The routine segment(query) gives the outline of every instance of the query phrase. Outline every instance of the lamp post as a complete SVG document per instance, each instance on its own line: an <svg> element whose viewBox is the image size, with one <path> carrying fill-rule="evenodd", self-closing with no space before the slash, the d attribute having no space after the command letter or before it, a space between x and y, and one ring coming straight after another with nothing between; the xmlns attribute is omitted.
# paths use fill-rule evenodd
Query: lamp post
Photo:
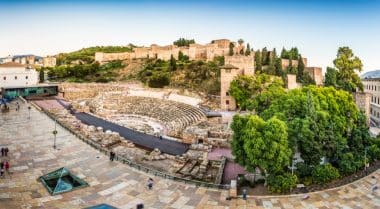
<svg viewBox="0 0 380 209"><path fill-rule="evenodd" d="M56 137L57 133L56 126L57 122L55 118L55 127L53 132L54 138L54 143L53 148L56 149Z"/></svg>
<svg viewBox="0 0 380 209"><path fill-rule="evenodd" d="M294 169L295 165L294 164L297 159L295 158L293 158L292 161L292 165L291 170L293 176L294 173Z"/></svg>
<svg viewBox="0 0 380 209"><path fill-rule="evenodd" d="M364 152L365 156L364 155L365 159L365 166L364 171L365 169L365 173L367 176L367 153L368 147L365 147L365 154Z"/></svg>

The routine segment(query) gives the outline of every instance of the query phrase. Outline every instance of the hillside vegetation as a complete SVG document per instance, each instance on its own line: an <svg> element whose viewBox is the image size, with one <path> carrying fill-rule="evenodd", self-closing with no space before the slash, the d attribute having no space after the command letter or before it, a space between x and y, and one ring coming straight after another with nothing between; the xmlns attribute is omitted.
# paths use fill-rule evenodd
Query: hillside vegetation
<svg viewBox="0 0 380 209"><path fill-rule="evenodd" d="M89 64L93 62L94 62L95 51L96 52L112 53L125 52L131 52L134 46L132 45L128 45L130 46L98 46L94 47L84 48L80 50L68 53L61 53L56 56L57 58L57 65L73 64L71 63L76 61L78 65L80 63L85 64Z"/></svg>

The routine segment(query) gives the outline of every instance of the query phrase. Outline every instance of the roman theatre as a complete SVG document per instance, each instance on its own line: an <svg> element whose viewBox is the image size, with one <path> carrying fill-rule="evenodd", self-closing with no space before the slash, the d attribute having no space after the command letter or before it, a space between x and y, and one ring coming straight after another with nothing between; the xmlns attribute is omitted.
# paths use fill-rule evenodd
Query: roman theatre
<svg viewBox="0 0 380 209"><path fill-rule="evenodd" d="M228 124L218 112L209 111L212 107L212 102L194 93L170 89L152 89L143 87L136 84L82 84L64 83L59 85L60 99L53 99L35 100L34 103L58 121L63 126L94 144L107 151L114 151L118 157L165 174L184 179L199 181L222 187L229 185L231 180L236 178L238 174L245 173L244 169L233 162L229 147L232 134Z"/></svg>

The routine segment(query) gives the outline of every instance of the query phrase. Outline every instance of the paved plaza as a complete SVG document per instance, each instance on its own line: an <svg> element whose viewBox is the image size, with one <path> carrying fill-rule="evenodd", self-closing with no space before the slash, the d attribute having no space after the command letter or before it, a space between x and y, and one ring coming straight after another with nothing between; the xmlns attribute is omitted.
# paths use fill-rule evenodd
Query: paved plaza
<svg viewBox="0 0 380 209"><path fill-rule="evenodd" d="M380 208L380 192L371 193L370 188L380 176L380 170L365 178L346 186L321 192L311 193L309 199L302 201L302 195L263 197L251 197L246 201L241 199L225 200L229 193L226 191L201 188L149 175L131 168L118 162L110 162L106 156L75 137L68 131L57 125L57 150L53 150L53 139L54 121L34 108L31 109L31 120L28 119L28 110L26 104L21 104L21 111L16 112L11 104L11 112L0 114L0 146L8 146L10 150L8 159L10 160L12 175L0 179L0 209L30 208L59 209L65 208L69 209L82 208L98 204L105 203L120 208L135 208L137 203L144 203L145 208L189 209L210 208L220 209L225 208L347 208ZM42 175L57 169L61 167L66 167L79 177L83 178L90 186L70 192L52 196L48 192L37 179ZM146 183L149 177L153 178L155 183L153 190L147 190Z"/></svg>

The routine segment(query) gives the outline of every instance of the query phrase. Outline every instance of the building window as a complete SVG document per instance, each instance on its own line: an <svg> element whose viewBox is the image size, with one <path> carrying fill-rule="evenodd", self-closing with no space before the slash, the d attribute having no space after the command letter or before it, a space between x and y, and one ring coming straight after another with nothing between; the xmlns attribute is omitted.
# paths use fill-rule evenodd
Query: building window
<svg viewBox="0 0 380 209"><path fill-rule="evenodd" d="M6 76L5 77L4 75L3 80L6 80Z"/></svg>
<svg viewBox="0 0 380 209"><path fill-rule="evenodd" d="M17 80L17 76L15 76L15 80Z"/></svg>
<svg viewBox="0 0 380 209"><path fill-rule="evenodd" d="M229 100L226 100L226 105L229 105Z"/></svg>
<svg viewBox="0 0 380 209"><path fill-rule="evenodd" d="M26 76L25 78L27 81L28 77L28 76Z"/></svg>
<svg viewBox="0 0 380 209"><path fill-rule="evenodd" d="M226 95L227 96L229 96L229 92L227 90Z"/></svg>

